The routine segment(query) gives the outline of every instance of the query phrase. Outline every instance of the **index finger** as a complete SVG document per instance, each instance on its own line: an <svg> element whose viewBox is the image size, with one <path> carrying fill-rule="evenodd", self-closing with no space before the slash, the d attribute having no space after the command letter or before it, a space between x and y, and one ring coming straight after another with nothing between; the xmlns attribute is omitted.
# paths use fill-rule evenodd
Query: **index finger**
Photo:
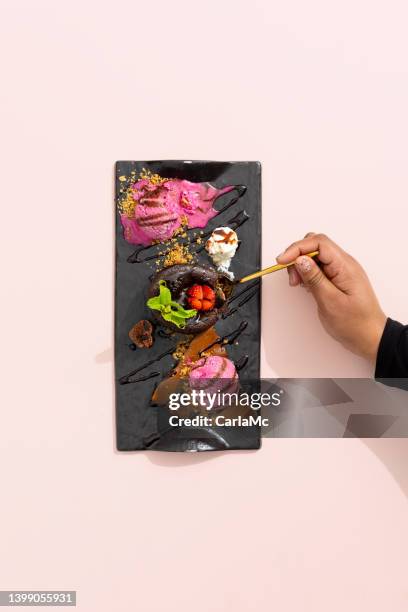
<svg viewBox="0 0 408 612"><path fill-rule="evenodd" d="M333 242L330 238L323 234L311 234L305 238L296 242L291 245L281 254L277 258L278 263L283 264L287 264L293 261L298 257L302 255L306 255L313 251L319 251L318 260L325 265L332 263L333 259L339 254L340 249L337 244Z"/></svg>

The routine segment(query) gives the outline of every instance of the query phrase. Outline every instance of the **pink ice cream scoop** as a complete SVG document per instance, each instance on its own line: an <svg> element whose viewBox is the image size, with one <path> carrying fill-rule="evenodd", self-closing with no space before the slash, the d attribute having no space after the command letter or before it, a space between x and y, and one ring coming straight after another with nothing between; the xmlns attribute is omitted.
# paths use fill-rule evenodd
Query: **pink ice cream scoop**
<svg viewBox="0 0 408 612"><path fill-rule="evenodd" d="M192 389L201 390L211 394L224 393L232 393L237 391L239 381L237 372L234 363L226 357L218 356L214 355L209 357L198 360L194 365L189 375L189 384ZM223 408L224 406L217 404L213 408Z"/></svg>
<svg viewBox="0 0 408 612"><path fill-rule="evenodd" d="M216 199L220 196L233 190L236 186L230 185L219 190L208 183L194 183L186 180L174 179L165 180L160 184L154 184L145 178L139 180L130 187L134 205L128 206L120 212L121 220L124 231L124 237L129 243L147 246L156 241L160 242L171 238L183 222L189 228L203 228L211 218L219 214L213 206Z"/></svg>

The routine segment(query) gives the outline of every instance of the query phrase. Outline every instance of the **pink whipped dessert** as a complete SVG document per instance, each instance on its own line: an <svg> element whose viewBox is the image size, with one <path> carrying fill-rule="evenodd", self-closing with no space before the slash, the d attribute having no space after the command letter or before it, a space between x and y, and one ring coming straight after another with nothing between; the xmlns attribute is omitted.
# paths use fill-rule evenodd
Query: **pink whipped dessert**
<svg viewBox="0 0 408 612"><path fill-rule="evenodd" d="M214 355L198 360L195 364L189 375L189 384L192 389L202 390L209 394L228 393L233 393L237 391L239 382L237 371L233 362L225 357ZM220 409L225 407L215 402L214 409Z"/></svg>
<svg viewBox="0 0 408 612"><path fill-rule="evenodd" d="M165 179L153 182L148 178L141 178L130 186L126 199L120 206L120 215L126 241L133 244L148 246L156 241L160 242L169 239L182 224L189 228L204 228L209 220L218 214L213 206L216 199L220 196L233 190L233 185L218 189L207 183L194 183L186 180L174 179Z"/></svg>

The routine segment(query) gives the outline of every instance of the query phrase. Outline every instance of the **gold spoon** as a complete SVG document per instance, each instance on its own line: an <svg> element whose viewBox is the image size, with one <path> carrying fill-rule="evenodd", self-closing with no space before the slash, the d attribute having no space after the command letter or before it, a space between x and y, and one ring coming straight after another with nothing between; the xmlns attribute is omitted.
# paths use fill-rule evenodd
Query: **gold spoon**
<svg viewBox="0 0 408 612"><path fill-rule="evenodd" d="M238 283L244 283L254 279L274 272L288 267L294 265L296 261L293 261L287 264L277 264L246 276L235 282ZM316 251L305 254L309 257L314 257L318 255L320 251Z"/></svg>

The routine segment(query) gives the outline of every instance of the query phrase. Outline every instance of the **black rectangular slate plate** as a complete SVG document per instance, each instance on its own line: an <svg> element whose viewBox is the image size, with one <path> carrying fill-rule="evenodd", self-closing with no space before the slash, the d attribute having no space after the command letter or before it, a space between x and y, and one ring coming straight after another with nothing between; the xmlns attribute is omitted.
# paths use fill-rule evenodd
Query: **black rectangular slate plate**
<svg viewBox="0 0 408 612"><path fill-rule="evenodd" d="M117 448L121 451L149 450L170 451L193 451L248 449L255 449L260 447L260 430L259 426L247 427L218 427L202 429L175 427L169 429L167 408L150 405L151 396L157 382L167 375L175 363L170 354L140 374L149 373L152 369L160 371L164 376L133 384L120 384L118 379L174 346L176 340L159 337L156 329L154 346L149 349L131 350L128 332L138 320L151 317L145 304L149 278L156 269L154 262L138 263L129 263L128 259L137 248L124 240L120 218L116 207L116 272L115 295L115 359ZM119 176L129 176L133 169L138 174L144 168L167 178L178 178L196 182L209 182L218 188L231 184L245 185L248 189L240 199L224 212L210 220L204 231L221 226L235 226L230 221L240 213L239 219L248 218L237 230L241 243L230 267L237 279L261 268L261 166L259 162L172 161L117 161L116 166L116 205L118 200L121 184ZM229 358L236 361L247 354L248 362L240 373L240 379L257 380L260 375L260 337L261 325L260 282L256 281L254 286L234 302L235 312L226 318L218 321L215 328L221 337L238 328L242 321L248 321L247 326L234 344L228 346ZM233 197L229 192L218 199L214 208L219 209ZM209 262L204 250L200 255L200 260ZM152 254L157 247L153 247L148 254Z"/></svg>

